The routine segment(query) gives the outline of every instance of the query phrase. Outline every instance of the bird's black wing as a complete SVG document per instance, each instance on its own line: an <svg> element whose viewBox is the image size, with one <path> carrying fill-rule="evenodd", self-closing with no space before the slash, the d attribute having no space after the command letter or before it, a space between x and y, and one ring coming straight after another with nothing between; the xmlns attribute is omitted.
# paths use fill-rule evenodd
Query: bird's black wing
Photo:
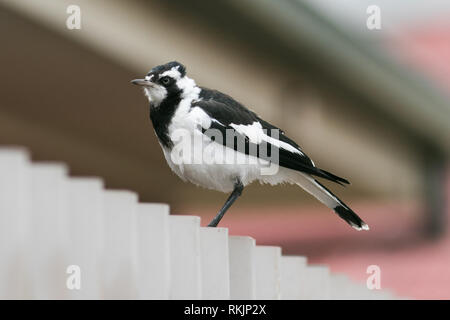
<svg viewBox="0 0 450 320"><path fill-rule="evenodd" d="M233 131L234 141L233 146L236 151L244 152L266 160L272 160L271 156L271 152L278 152L279 165L287 168L321 177L340 184L344 183L349 184L347 180L316 167L313 162L300 148L296 143L285 135L284 131L273 125L259 118L257 115L229 96L214 90L203 89L200 95L200 100L192 103L192 107L199 107L212 119L211 124L209 128L200 128L204 134L208 135L208 129L212 129L219 130L224 138L228 133ZM259 123L265 134L277 140L290 146L292 151L288 150L281 144L278 146L269 142L259 143L255 143L251 141L250 137L241 130L237 131L235 126L246 126L250 127L255 126L255 122ZM222 139L222 144L226 145L228 139ZM237 146L245 146L244 150ZM277 130L275 136L272 130Z"/></svg>

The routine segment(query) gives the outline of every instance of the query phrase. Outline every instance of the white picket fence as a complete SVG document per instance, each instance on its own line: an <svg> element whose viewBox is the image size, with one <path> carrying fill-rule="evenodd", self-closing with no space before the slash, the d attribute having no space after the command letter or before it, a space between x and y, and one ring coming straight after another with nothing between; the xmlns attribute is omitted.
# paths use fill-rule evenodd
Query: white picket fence
<svg viewBox="0 0 450 320"><path fill-rule="evenodd" d="M169 207L164 204L139 203L136 193L123 190L105 190L101 178L69 178L67 167L58 163L31 163L27 151L20 148L0 148L0 299L255 299L390 299L394 296L386 291L367 290L365 283L355 283L343 275L332 275L326 266L308 265L306 257L281 255L281 247L257 246L254 239L244 236L229 236L226 228L200 228L200 217L169 215Z"/></svg>

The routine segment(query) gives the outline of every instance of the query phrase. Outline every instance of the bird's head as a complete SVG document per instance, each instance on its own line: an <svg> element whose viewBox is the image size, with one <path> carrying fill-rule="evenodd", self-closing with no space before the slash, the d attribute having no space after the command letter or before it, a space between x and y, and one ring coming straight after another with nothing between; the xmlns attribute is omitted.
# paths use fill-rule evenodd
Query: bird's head
<svg viewBox="0 0 450 320"><path fill-rule="evenodd" d="M196 86L194 81L186 76L186 68L181 64L175 61L153 67L143 79L136 79L131 81L132 83L143 87L145 95L147 96L151 104L156 107L160 105L165 99L184 96L194 89Z"/></svg>

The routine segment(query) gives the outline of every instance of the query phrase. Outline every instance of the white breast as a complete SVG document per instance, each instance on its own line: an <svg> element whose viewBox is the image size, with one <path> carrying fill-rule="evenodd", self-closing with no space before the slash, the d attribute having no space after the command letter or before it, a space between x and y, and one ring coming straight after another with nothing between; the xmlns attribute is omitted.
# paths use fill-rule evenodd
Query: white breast
<svg viewBox="0 0 450 320"><path fill-rule="evenodd" d="M275 184L283 182L291 182L290 175L292 175L291 170L277 167L278 171L271 175L263 174L269 165L267 161L243 154L213 141L199 130L198 125L208 129L212 120L201 108L195 107L191 109L186 109L187 103L190 107L191 99L181 103L169 127L169 135L174 144L172 149L163 147L165 157L171 169L182 179L206 188L224 192L232 192L237 178L246 186L256 180L266 183Z"/></svg>

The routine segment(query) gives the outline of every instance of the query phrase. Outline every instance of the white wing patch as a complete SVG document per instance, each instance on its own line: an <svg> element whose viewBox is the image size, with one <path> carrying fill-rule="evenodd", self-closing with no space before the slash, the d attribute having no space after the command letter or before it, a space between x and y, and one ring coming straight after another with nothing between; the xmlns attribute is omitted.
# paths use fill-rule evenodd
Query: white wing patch
<svg viewBox="0 0 450 320"><path fill-rule="evenodd" d="M294 147L289 144L274 138L266 134L263 129L261 123L256 121L250 125L241 125L231 124L229 125L238 132L247 136L252 143L258 144L264 141L278 147L293 153L304 155L300 150ZM281 135L281 129L279 133Z"/></svg>

